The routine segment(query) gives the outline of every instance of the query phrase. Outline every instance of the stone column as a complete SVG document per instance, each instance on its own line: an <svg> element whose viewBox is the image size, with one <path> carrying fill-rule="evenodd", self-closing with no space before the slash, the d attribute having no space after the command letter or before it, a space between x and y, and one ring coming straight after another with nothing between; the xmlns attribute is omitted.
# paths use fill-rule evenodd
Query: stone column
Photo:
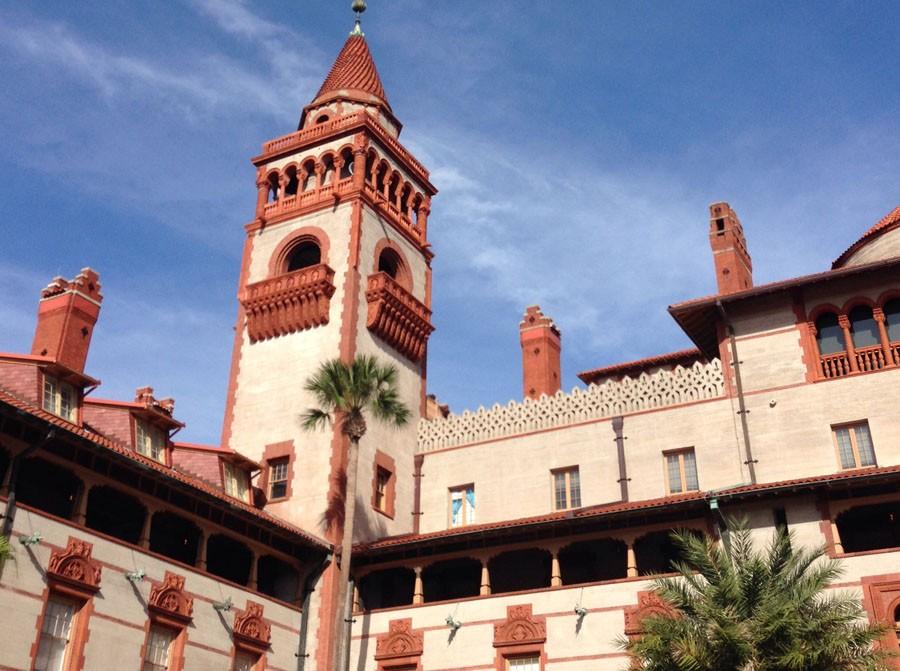
<svg viewBox="0 0 900 671"><path fill-rule="evenodd" d="M257 217L262 217L265 206L268 200L269 183L263 174L263 176L258 178L257 182L258 194L256 212Z"/></svg>
<svg viewBox="0 0 900 671"><path fill-rule="evenodd" d="M258 564L259 558L256 552L251 551L251 562L248 583L248 587L253 590L257 590L258 580Z"/></svg>
<svg viewBox="0 0 900 671"><path fill-rule="evenodd" d="M146 550L149 550L150 544L150 534L153 515L153 511L148 509L140 532L139 543L140 547Z"/></svg>
<svg viewBox="0 0 900 671"><path fill-rule="evenodd" d="M289 181L289 179L286 173L282 173L279 178L279 187L278 200L283 201L287 195L286 191Z"/></svg>
<svg viewBox="0 0 900 671"><path fill-rule="evenodd" d="M873 317L877 325L884 356L884 367L893 367L895 364L891 350L889 337L887 331L884 312L880 307L873 308Z"/></svg>
<svg viewBox="0 0 900 671"><path fill-rule="evenodd" d="M92 486L85 484L78 499L76 510L74 511L73 520L75 523L83 526L86 522L86 514L88 499Z"/></svg>
<svg viewBox="0 0 900 671"><path fill-rule="evenodd" d="M363 146L354 149L353 156L353 167L352 182L355 188L362 188L365 180L365 168L367 148Z"/></svg>
<svg viewBox="0 0 900 671"><path fill-rule="evenodd" d="M362 612L360 596L358 585L354 581L353 596L353 605L352 610L353 614L358 614Z"/></svg>
<svg viewBox="0 0 900 671"><path fill-rule="evenodd" d="M481 577L479 594L483 596L490 595L491 593L491 587L488 563L488 559L482 559Z"/></svg>
<svg viewBox="0 0 900 671"><path fill-rule="evenodd" d="M320 162L316 162L315 166L316 182L315 187L318 191L323 185L323 176L325 172L325 168L324 164Z"/></svg>
<svg viewBox="0 0 900 671"><path fill-rule="evenodd" d="M851 372L858 372L859 369L850 329L850 325L849 318L845 315L838 315L839 324L842 329L845 342L845 349L847 353L849 366Z"/></svg>
<svg viewBox="0 0 900 671"><path fill-rule="evenodd" d="M832 535L833 541L833 549L836 554L843 554L844 552L838 528L835 519L832 518L830 522L831 526Z"/></svg>
<svg viewBox="0 0 900 671"><path fill-rule="evenodd" d="M625 541L627 549L626 572L626 576L630 578L637 577L638 575L638 570L634 548L634 538L630 538Z"/></svg>
<svg viewBox="0 0 900 671"><path fill-rule="evenodd" d="M424 603L424 591L422 577L422 567L418 566L414 568L415 574L415 579L413 601L413 605L420 605Z"/></svg>
<svg viewBox="0 0 900 671"><path fill-rule="evenodd" d="M205 571L207 568L207 548L209 536L209 532L201 532L201 536L199 546L199 554L197 562L197 567L200 569Z"/></svg>
<svg viewBox="0 0 900 671"><path fill-rule="evenodd" d="M559 587L563 585L560 566L558 556L558 549L555 548L551 550L552 559L551 566L551 587Z"/></svg>

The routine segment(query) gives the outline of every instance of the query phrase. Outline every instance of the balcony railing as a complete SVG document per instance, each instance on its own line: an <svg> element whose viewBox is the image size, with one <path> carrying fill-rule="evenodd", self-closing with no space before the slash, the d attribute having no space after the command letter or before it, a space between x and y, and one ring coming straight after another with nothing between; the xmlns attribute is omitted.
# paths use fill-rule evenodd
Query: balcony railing
<svg viewBox="0 0 900 671"><path fill-rule="evenodd" d="M886 366L884 349L879 345L856 349L855 353L856 357L858 370L861 372L865 372L882 369Z"/></svg>
<svg viewBox="0 0 900 671"><path fill-rule="evenodd" d="M240 293L239 298L245 312L250 340L254 342L318 326L328 323L330 300L335 290L333 269L324 264L319 264L249 285Z"/></svg>
<svg viewBox="0 0 900 671"><path fill-rule="evenodd" d="M855 349L854 358L856 365L855 371L851 365L851 361L847 352L841 352L825 355L820 357L822 377L828 379L842 377L858 372L868 372L880 370L895 365L900 365L900 342L889 344L892 355L892 361L887 361L883 345L874 345Z"/></svg>
<svg viewBox="0 0 900 671"><path fill-rule="evenodd" d="M431 311L384 271L368 276L366 296L368 306L367 325L368 329L412 361L418 362L423 357L428 338L435 328L430 324Z"/></svg>

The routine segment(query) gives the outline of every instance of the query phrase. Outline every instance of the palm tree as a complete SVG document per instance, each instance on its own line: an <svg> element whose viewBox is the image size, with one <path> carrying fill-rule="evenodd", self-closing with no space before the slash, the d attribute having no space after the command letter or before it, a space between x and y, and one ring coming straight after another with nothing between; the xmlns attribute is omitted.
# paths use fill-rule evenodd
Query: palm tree
<svg viewBox="0 0 900 671"><path fill-rule="evenodd" d="M730 542L721 545L683 531L672 534L684 560L672 564L679 576L654 580L653 591L674 609L670 615L655 613L642 620L643 635L631 641L620 638L619 645L633 655L636 668L649 671L872 671L886 669L886 654L875 645L885 629L867 624L858 596L825 590L843 573L837 561L824 558L824 548L796 549L792 536L781 527L763 553L755 549L746 522L731 522Z"/></svg>
<svg viewBox="0 0 900 671"><path fill-rule="evenodd" d="M4 564L7 559L13 558L13 549L8 536L0 535L0 568Z"/></svg>
<svg viewBox="0 0 900 671"><path fill-rule="evenodd" d="M344 497L344 520L340 566L341 571L338 593L338 612L336 626L340 635L336 637L335 660L339 660L348 646L341 644L348 640L349 627L345 625L344 607L349 586L354 523L359 444L367 429L366 414L370 413L375 419L397 427L405 425L410 417L410 411L401 400L397 388L397 369L391 364L382 364L373 356L357 355L351 364L346 364L338 358L324 362L305 384L306 391L311 392L319 407L309 409L302 415L302 426L308 431L336 424L349 440L349 447L346 474L346 489Z"/></svg>

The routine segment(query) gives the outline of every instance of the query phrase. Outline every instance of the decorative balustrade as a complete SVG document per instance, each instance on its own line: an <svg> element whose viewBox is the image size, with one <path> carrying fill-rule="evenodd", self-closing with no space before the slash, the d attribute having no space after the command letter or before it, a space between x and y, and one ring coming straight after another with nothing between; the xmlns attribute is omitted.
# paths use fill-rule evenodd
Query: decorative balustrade
<svg viewBox="0 0 900 671"><path fill-rule="evenodd" d="M277 215L284 214L318 204L324 201L333 202L335 196L342 196L352 191L354 187L352 177L348 177L337 182L333 182L324 185L319 188L313 188L296 194L283 196L274 201L264 205L263 214L267 219Z"/></svg>
<svg viewBox="0 0 900 671"><path fill-rule="evenodd" d="M851 371L849 359L845 351L831 354L820 356L822 376L827 379L848 375Z"/></svg>
<svg viewBox="0 0 900 671"><path fill-rule="evenodd" d="M250 340L254 342L318 326L328 323L330 300L335 290L333 269L324 264L319 264L249 285L238 295L245 312Z"/></svg>
<svg viewBox="0 0 900 671"><path fill-rule="evenodd" d="M900 366L900 342L891 342L890 347L892 354L893 359L893 363Z"/></svg>
<svg viewBox="0 0 900 671"><path fill-rule="evenodd" d="M855 355L859 372L865 372L879 370L885 367L885 355L884 350L880 344L878 345L855 349Z"/></svg>
<svg viewBox="0 0 900 671"><path fill-rule="evenodd" d="M430 324L431 311L385 272L379 272L368 277L366 297L368 305L367 328L406 357L417 363L423 357L428 338L435 328Z"/></svg>
<svg viewBox="0 0 900 671"><path fill-rule="evenodd" d="M364 192L375 202L379 213L387 219L399 229L411 236L413 240L421 244L425 244L426 240L426 232L423 226L420 226L414 223L408 212L403 212L380 191L375 188L371 183L366 182L363 187Z"/></svg>
<svg viewBox="0 0 900 671"><path fill-rule="evenodd" d="M493 439L510 437L538 430L550 429L615 416L721 397L724 392L724 380L719 360L715 359L708 363L697 362L688 368L678 366L671 370L661 370L651 374L643 373L636 378L625 377L617 381L610 380L598 385L592 384L585 389L577 388L568 393L560 391L553 395L500 405L433 420L421 420L418 429L418 452L425 452Z"/></svg>

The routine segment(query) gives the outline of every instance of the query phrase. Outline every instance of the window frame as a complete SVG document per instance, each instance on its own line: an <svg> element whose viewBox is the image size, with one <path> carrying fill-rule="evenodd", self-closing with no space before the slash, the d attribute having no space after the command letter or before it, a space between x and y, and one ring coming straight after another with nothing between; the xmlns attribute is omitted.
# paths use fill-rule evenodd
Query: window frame
<svg viewBox="0 0 900 671"><path fill-rule="evenodd" d="M459 528L472 525L476 523L477 511L477 499L474 507L471 506L467 494L471 489L474 498L475 488L474 482L466 484L448 488L448 515L447 528ZM458 493L461 494L462 504L461 508L462 520L459 524L453 524L453 503L454 495Z"/></svg>
<svg viewBox="0 0 900 671"><path fill-rule="evenodd" d="M695 447L691 446L672 450L667 450L663 451L663 470L666 495L668 496L679 495L694 492L701 491L700 484L699 471ZM669 461L670 457L677 457L678 461L681 487L680 491L672 491L669 468ZM694 460L693 459L694 471L693 476L697 483L697 488L689 488L687 480L687 470L685 466L685 454L693 454Z"/></svg>
<svg viewBox="0 0 900 671"><path fill-rule="evenodd" d="M381 512L386 512L388 496L388 489L392 473L381 466L375 465L375 488L373 502L374 507Z"/></svg>
<svg viewBox="0 0 900 671"><path fill-rule="evenodd" d="M160 665L148 661L148 655L152 652L151 644L155 633L162 631L167 632L171 637L168 642L164 671L174 671L175 665L175 653L182 631L170 626L154 621L150 621L148 627L144 646L142 647L141 664L141 671L147 671L146 667L148 663L156 667Z"/></svg>
<svg viewBox="0 0 900 671"><path fill-rule="evenodd" d="M550 472L551 476L551 500L552 510L557 512L561 511L574 510L583 507L583 498L581 490L581 485L580 470L578 465L552 469ZM562 474L564 478L565 502L565 507L558 507L557 486L557 476ZM573 499L572 474L577 474L577 505L573 505Z"/></svg>
<svg viewBox="0 0 900 671"><path fill-rule="evenodd" d="M838 468L842 471L862 469L865 468L876 468L878 464L877 457L870 427L867 419L853 421L831 425L832 441L833 441ZM856 428L865 427L872 452L872 464L862 465L856 433ZM851 445L851 451L854 458L854 465L850 466L844 466L841 456L840 443L838 439L838 430L847 429Z"/></svg>
<svg viewBox="0 0 900 671"><path fill-rule="evenodd" d="M133 415L134 447L135 452L147 458L164 465L168 465L169 437L168 432L160 427L140 417ZM154 448L153 440L154 436L161 439L159 447L159 457L153 456ZM144 438L149 439L149 446L146 452L141 449L145 446L142 440L142 433Z"/></svg>
<svg viewBox="0 0 900 671"><path fill-rule="evenodd" d="M222 459L222 471L223 489L226 494L236 499L247 503L251 502L251 480L248 472L229 461ZM238 493L238 489L233 485L237 484L237 475L242 476L245 489L243 496Z"/></svg>
<svg viewBox="0 0 900 671"><path fill-rule="evenodd" d="M38 660L40 656L50 609L51 603L64 604L72 609L72 613L68 625L61 664L58 666L59 671L66 671L72 667L72 661L82 651L78 648L83 646L83 641L79 641L81 615L86 605L86 601L61 591L50 590L44 602L37 629L37 639L35 644L31 668L38 669ZM39 671L57 671L51 667L45 667Z"/></svg>
<svg viewBox="0 0 900 671"><path fill-rule="evenodd" d="M80 405L80 393L73 385L47 373L43 373L43 379L41 387L41 408L46 411L71 423L77 424ZM65 415L62 409L64 396L68 397L69 407L69 412Z"/></svg>
<svg viewBox="0 0 900 671"><path fill-rule="evenodd" d="M267 495L270 501L277 501L287 499L289 496L290 457L286 456L281 456L267 460ZM279 496L273 494L274 488L276 484L283 484L284 489L284 493ZM276 479L275 476L278 468L283 466L284 471L283 478Z"/></svg>

